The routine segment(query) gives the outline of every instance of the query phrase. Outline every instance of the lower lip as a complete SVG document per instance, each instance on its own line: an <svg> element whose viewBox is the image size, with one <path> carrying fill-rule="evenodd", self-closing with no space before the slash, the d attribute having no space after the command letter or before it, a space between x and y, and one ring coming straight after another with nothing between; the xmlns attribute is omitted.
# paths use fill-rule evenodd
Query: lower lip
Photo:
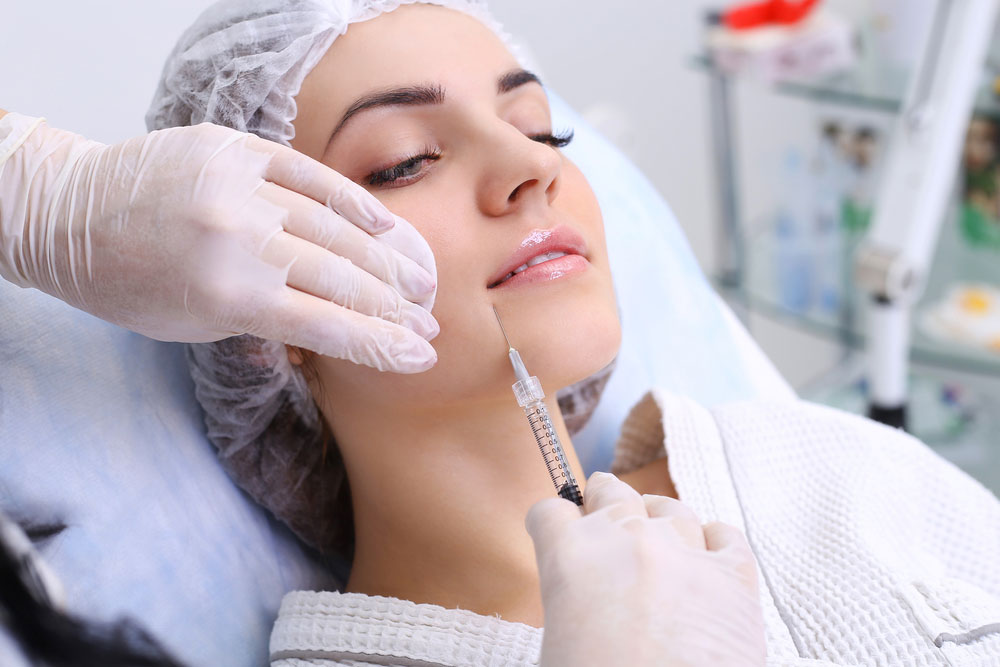
<svg viewBox="0 0 1000 667"><path fill-rule="evenodd" d="M577 254L569 254L534 265L521 272L516 274L507 280L497 285L492 289L499 289L524 285L548 282L585 271L590 263L586 258Z"/></svg>

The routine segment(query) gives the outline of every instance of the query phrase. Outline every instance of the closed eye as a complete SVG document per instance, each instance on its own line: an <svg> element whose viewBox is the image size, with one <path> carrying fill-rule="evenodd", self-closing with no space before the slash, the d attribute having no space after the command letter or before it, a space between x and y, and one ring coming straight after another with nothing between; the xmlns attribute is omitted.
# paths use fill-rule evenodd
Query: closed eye
<svg viewBox="0 0 1000 667"><path fill-rule="evenodd" d="M556 148L563 148L571 142L574 136L574 131L571 129L558 134L544 134L532 135L530 138L536 141L540 141Z"/></svg>
<svg viewBox="0 0 1000 667"><path fill-rule="evenodd" d="M412 178L420 172L413 169L426 161L437 161L441 156L440 151L427 146L421 153L411 156L391 167L373 172L366 179L368 184L375 187L395 184L405 179L407 184L418 179Z"/></svg>
<svg viewBox="0 0 1000 667"><path fill-rule="evenodd" d="M364 179L368 185L375 187L387 186L392 187L400 187L419 180L422 171L418 168L425 162L434 162L441 158L441 152L433 147L427 147L421 152L411 156L388 168L373 172ZM547 144L555 148L563 148L571 142L575 132L571 129L558 134L548 133L529 135L532 140Z"/></svg>

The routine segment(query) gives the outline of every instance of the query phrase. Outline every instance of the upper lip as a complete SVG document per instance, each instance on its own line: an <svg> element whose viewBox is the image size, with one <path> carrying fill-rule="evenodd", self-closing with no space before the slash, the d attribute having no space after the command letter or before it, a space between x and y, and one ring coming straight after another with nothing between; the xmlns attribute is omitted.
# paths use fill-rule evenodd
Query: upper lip
<svg viewBox="0 0 1000 667"><path fill-rule="evenodd" d="M510 255L490 278L487 286L491 288L495 286L509 274L535 256L551 252L561 252L586 256L586 245L581 235L572 228L563 224L550 229L535 229L519 243L517 249Z"/></svg>

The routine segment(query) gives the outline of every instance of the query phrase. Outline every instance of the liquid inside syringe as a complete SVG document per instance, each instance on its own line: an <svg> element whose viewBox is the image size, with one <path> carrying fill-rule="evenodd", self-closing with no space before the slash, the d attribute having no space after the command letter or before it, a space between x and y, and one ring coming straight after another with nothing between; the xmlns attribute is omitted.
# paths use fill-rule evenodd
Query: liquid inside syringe
<svg viewBox="0 0 1000 667"><path fill-rule="evenodd" d="M579 505L583 506L583 498L574 476L565 457L561 443L549 416L544 400L544 395L537 377L529 375L518 352L512 347L494 306L494 311L508 346L508 353L517 381L512 386L517 401L524 411L548 471L558 495Z"/></svg>

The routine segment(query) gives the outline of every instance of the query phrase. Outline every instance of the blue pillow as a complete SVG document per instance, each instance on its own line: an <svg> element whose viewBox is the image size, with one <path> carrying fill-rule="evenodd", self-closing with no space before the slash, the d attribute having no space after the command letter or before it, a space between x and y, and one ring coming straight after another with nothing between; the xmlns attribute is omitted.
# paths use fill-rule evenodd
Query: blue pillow
<svg viewBox="0 0 1000 667"><path fill-rule="evenodd" d="M130 613L189 665L240 666L266 664L269 633L282 595L290 589L332 586L332 578L293 536L238 490L223 472L205 435L181 345L157 342L106 323L35 290L25 290L0 281L0 510L28 527L65 526L62 531L36 545L65 585L69 609L84 616L107 620Z"/></svg>
<svg viewBox="0 0 1000 667"><path fill-rule="evenodd" d="M564 100L549 91L554 129L574 128L576 137L563 151L584 173L596 194L603 214L609 255L621 315L622 343L614 370L597 409L587 426L572 439L586 473L610 468L614 444L628 410L654 385L692 398L706 405L751 398L787 398L795 394L706 280L671 209L640 170L587 123Z"/></svg>

